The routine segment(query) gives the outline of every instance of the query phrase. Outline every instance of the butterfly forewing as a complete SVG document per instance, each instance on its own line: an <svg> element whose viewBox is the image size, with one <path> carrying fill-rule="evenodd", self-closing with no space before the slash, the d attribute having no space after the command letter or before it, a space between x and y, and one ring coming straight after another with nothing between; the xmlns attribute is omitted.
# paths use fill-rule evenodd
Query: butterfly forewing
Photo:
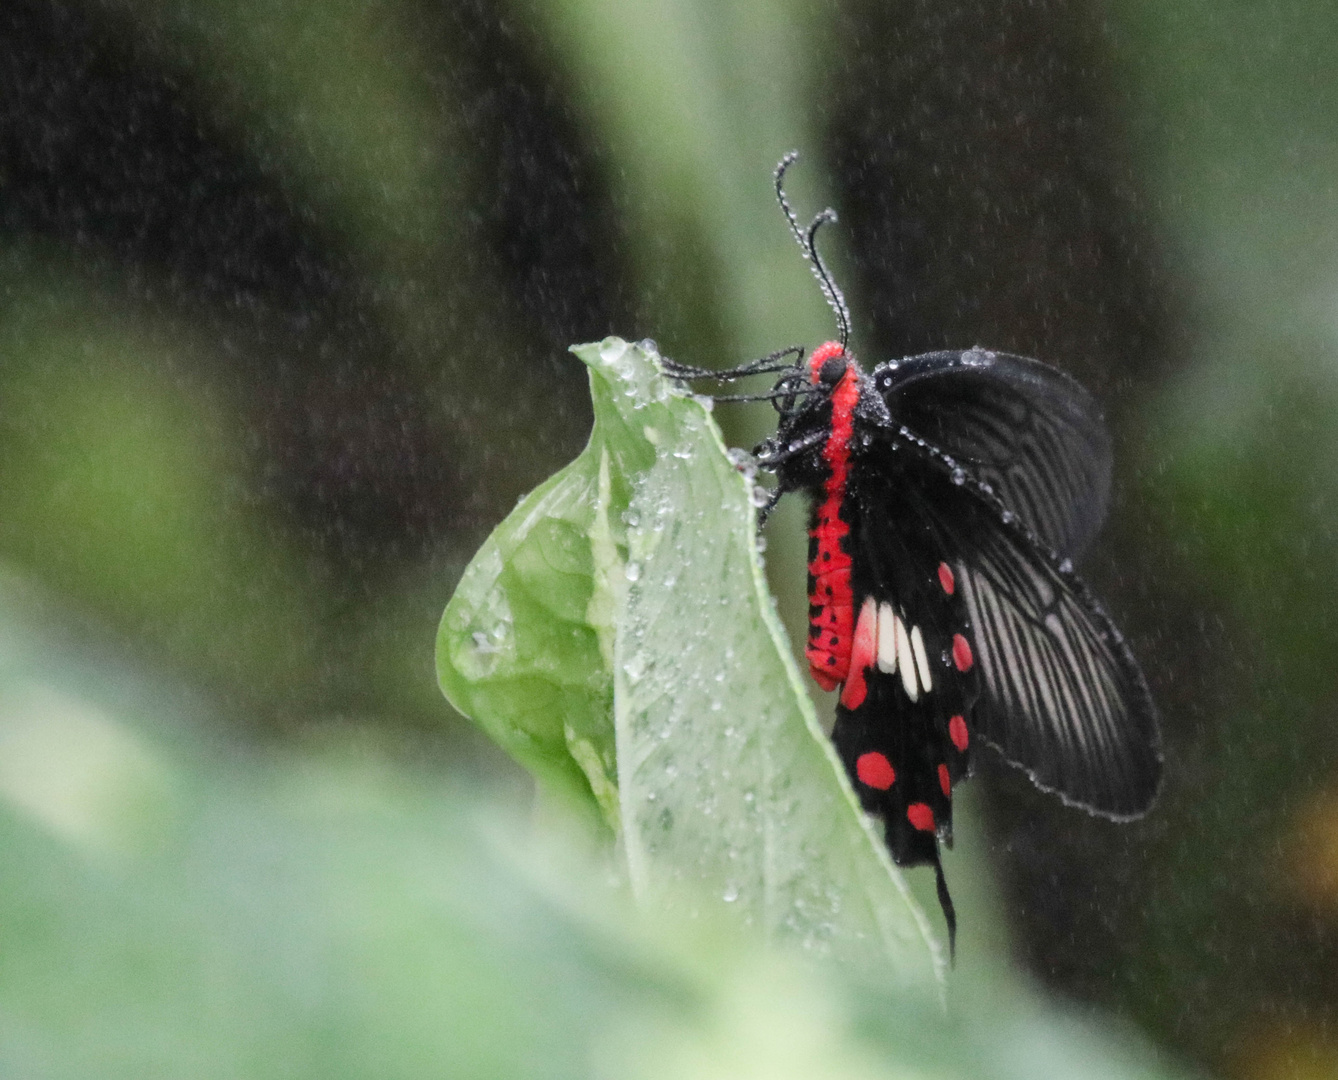
<svg viewBox="0 0 1338 1080"><path fill-rule="evenodd" d="M1077 556L1094 537L1105 515L1109 494L1112 458L1110 441L1096 401L1078 384L1059 371L1028 358L981 349L924 354L883 365L874 374L874 384L887 403L894 419L950 456L995 493L1046 546L1064 556Z"/></svg>

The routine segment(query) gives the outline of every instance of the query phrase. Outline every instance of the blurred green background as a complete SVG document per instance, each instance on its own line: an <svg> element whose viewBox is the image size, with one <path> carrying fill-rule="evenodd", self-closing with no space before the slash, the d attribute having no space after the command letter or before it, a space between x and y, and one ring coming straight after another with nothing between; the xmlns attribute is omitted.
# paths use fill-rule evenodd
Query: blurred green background
<svg viewBox="0 0 1338 1080"><path fill-rule="evenodd" d="M1085 568L1141 655L1164 714L1167 787L1147 820L1119 827L1061 808L1007 769L983 767L962 834L963 922L994 925L1007 955L1078 1015L1126 1025L1181 1060L1230 1078L1338 1077L1338 385L1338 12L1323 2L861 0L8 0L0 11L0 958L0 1061L12 1076L632 1075L612 1049L596 1069L575 1049L627 982L660 1024L696 992L629 974L551 892L461 838L462 822L526 814L528 781L440 699L432 672L434 626L466 560L519 496L578 452L591 422L584 373L565 347L616 332L691 364L722 365L830 334L830 318L771 202L769 172L784 150L802 149L790 192L803 213L832 202L842 219L824 238L854 308L855 346L868 364L910 352L980 343L1036 356L1068 369L1100 394L1118 436L1113 519ZM802 514L791 506L770 526L768 559L783 612L802 611ZM767 412L722 415L735 443L756 439ZM465 999L495 1026L433 1027ZM460 919L419 898L444 894L473 904Z"/></svg>

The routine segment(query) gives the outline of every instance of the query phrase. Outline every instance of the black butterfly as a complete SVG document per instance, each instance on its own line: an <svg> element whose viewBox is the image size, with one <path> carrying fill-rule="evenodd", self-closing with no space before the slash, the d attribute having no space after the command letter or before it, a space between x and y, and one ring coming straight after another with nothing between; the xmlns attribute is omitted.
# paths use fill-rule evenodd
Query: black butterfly
<svg viewBox="0 0 1338 1080"><path fill-rule="evenodd" d="M975 744L982 740L1064 802L1119 821L1140 817L1156 797L1161 769L1156 710L1138 664L1111 620L1071 567L1105 517L1111 476L1111 443L1095 400L1068 376L1035 360L979 348L931 353L886 363L867 376L847 350L849 318L843 297L817 254L814 240L830 209L802 231L783 193L783 175L797 155L789 154L776 169L776 195L840 323L841 339L821 346L804 362L802 348L789 349L731 371L715 372L665 363L671 377L732 379L769 371L780 375L772 392L724 399L770 398L781 413L777 433L755 450L757 462L779 478L766 511L787 491L806 491L811 501L809 568L810 626L806 653L813 676L826 690L841 687L833 739L864 807L883 819L893 860L902 865L932 864L952 942L957 921L939 857L939 841L951 844L952 786L969 775Z"/></svg>

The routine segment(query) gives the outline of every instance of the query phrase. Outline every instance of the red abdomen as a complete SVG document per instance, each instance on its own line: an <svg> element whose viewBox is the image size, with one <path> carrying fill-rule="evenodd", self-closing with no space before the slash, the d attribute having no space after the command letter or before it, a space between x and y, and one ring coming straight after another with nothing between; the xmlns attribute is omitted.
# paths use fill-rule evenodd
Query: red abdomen
<svg viewBox="0 0 1338 1080"><path fill-rule="evenodd" d="M829 499L815 510L810 529L809 595L809 633L806 654L814 680L826 690L832 690L847 678L854 628L853 598L850 580L850 556L845 552L842 540L849 532L849 525L842 520Z"/></svg>
<svg viewBox="0 0 1338 1080"><path fill-rule="evenodd" d="M809 530L809 635L805 652L813 679L826 690L835 689L848 675L854 629L854 614L850 575L851 559L846 543L850 530L845 504L854 408L859 393L858 370L850 364L832 391L832 427L821 454L830 472L824 483L822 501L814 508ZM810 362L815 382L824 363L843 354L840 345L832 341L815 350Z"/></svg>

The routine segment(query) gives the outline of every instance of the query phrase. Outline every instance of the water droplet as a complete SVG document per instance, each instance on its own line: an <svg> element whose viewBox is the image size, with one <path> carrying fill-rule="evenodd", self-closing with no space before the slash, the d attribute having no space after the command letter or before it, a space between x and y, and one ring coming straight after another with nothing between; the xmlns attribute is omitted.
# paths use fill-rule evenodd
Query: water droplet
<svg viewBox="0 0 1338 1080"><path fill-rule="evenodd" d="M638 581L641 575L641 569L640 564L634 561L629 561L625 567L625 577L630 582L634 582Z"/></svg>
<svg viewBox="0 0 1338 1080"><path fill-rule="evenodd" d="M750 488L749 495L750 501L754 507L760 508L766 505L770 501L771 495L769 489L756 485Z"/></svg>
<svg viewBox="0 0 1338 1080"><path fill-rule="evenodd" d="M965 484L967 478L965 470L959 467L952 469L951 480L954 485L960 486Z"/></svg>
<svg viewBox="0 0 1338 1080"><path fill-rule="evenodd" d="M637 528L640 524L640 512L634 508L630 508L624 513L623 518L625 524L632 528Z"/></svg>
<svg viewBox="0 0 1338 1080"><path fill-rule="evenodd" d="M612 365L624 357L627 348L626 343L621 340L611 338L604 341L600 347L599 354L602 361L607 364Z"/></svg>
<svg viewBox="0 0 1338 1080"><path fill-rule="evenodd" d="M624 665L624 671L630 681L635 682L639 681L645 674L647 665L644 655L638 652L631 657Z"/></svg>
<svg viewBox="0 0 1338 1080"><path fill-rule="evenodd" d="M1068 574L1073 572L1073 564L1071 559L1065 558L1059 565L1058 569L1062 573Z"/></svg>
<svg viewBox="0 0 1338 1080"><path fill-rule="evenodd" d="M737 901L739 897L739 888L731 882L726 888L721 898L727 903L732 903Z"/></svg>
<svg viewBox="0 0 1338 1080"><path fill-rule="evenodd" d="M1009 510L1004 510L1001 514L1001 519L1004 524L1012 524L1015 519L1015 516L1013 512Z"/></svg>

